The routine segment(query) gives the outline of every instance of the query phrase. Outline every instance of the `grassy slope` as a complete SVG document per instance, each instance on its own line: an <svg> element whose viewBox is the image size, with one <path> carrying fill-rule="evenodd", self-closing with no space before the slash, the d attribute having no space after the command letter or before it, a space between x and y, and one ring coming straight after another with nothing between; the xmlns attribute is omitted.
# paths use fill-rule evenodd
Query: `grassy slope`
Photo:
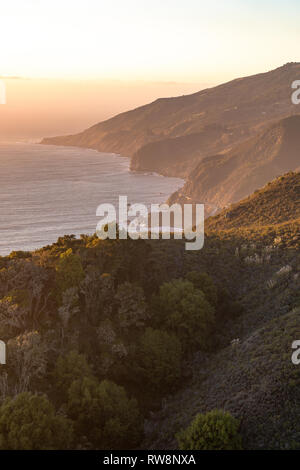
<svg viewBox="0 0 300 470"><path fill-rule="evenodd" d="M245 199L235 204L224 210L218 215L207 220L206 226L211 229L227 229L236 228L254 225L256 226L275 225L300 218L300 172L291 172L274 180Z"/></svg>

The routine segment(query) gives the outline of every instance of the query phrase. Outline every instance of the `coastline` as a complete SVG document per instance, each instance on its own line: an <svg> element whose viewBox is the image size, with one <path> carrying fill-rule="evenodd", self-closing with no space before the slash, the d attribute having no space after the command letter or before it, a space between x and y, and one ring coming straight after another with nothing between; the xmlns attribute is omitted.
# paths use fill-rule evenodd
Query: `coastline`
<svg viewBox="0 0 300 470"><path fill-rule="evenodd" d="M0 255L7 256L11 251L34 250L57 241L57 238L66 234L94 234L97 225L96 208L104 202L116 202L118 195L128 194L128 202L155 203L164 203L172 192L184 184L182 179L131 171L129 158L115 153L103 153L96 150L78 147L45 145L19 142L15 143L3 144L3 158L0 165L2 183L0 190L0 195L2 202L0 240ZM18 166L20 172L12 176L11 165ZM22 173L22 178L18 184Z"/></svg>

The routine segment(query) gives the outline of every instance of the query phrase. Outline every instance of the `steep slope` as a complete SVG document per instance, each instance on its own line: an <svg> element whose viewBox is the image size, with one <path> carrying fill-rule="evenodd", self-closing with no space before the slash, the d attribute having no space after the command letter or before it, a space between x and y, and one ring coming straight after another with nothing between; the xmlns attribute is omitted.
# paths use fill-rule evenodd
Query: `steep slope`
<svg viewBox="0 0 300 470"><path fill-rule="evenodd" d="M299 317L300 309L286 314L267 323L248 337L231 345L209 358L200 354L193 365L194 371L193 381L188 387L166 402L164 410L151 418L147 424L148 437L143 446L152 449L176 448L175 434L187 426L197 413L203 413L217 408L226 410L233 414L241 423L240 431L243 436L243 448L248 449L299 449L300 428L298 416L300 412L299 401L299 369L291 361L292 352L291 345L300 336Z"/></svg>
<svg viewBox="0 0 300 470"><path fill-rule="evenodd" d="M76 135L48 138L44 139L42 143L46 144L80 146L107 152L113 152L132 157L132 170L155 170L167 174L186 176L199 159L224 150L236 143L254 134L260 126L282 118L297 111L291 100L291 83L300 77L300 63L291 63L270 72L234 80L228 83L190 95L158 100L100 123Z"/></svg>
<svg viewBox="0 0 300 470"><path fill-rule="evenodd" d="M190 199L200 202L205 202L220 207L239 200L250 194L258 188L277 176L291 170L297 170L300 166L300 116L292 116L276 123L256 136L234 147L225 153L203 159L191 174L183 189L171 196L171 201L182 201Z"/></svg>
<svg viewBox="0 0 300 470"><path fill-rule="evenodd" d="M218 349L218 341L214 345L214 351L197 353L189 364L191 379L174 395L165 400L163 409L151 415L146 425L146 438L143 446L152 449L177 448L176 433L187 427L197 414L216 409L226 410L238 419L245 449L300 449L299 402L299 367L292 363L292 343L300 337L299 315L300 311L300 280L299 276L300 258L300 173L289 173L275 180L243 201L207 220L205 245L195 264L195 268L217 278L223 273L224 283L243 307L239 315L228 320L228 310L219 336L222 347Z"/></svg>
<svg viewBox="0 0 300 470"><path fill-rule="evenodd" d="M225 209L219 214L206 220L206 227L210 229L227 229L251 226L251 225L260 226L281 224L292 220L300 219L300 172L292 172L277 178L247 198Z"/></svg>
<svg viewBox="0 0 300 470"><path fill-rule="evenodd" d="M53 244L32 252L16 251L0 259L0 336L7 344L7 365L0 369L1 439L0 448L19 448L23 442L31 442L30 431L34 414L26 412L33 396L44 394L43 403L59 416L62 409L69 420L70 440L58 440L54 448L99 449L121 447L125 449L171 449L177 447L175 434L189 424L196 414L216 409L228 411L240 421L240 432L245 449L300 449L300 368L291 362L293 340L299 340L300 288L300 257L299 222L293 218L299 214L299 175L291 173L273 182L242 203L242 212L225 218L240 221L236 227L216 225L208 228L203 250L185 251L184 240L99 240L96 235L62 236ZM188 335L190 345L199 333L208 339L194 349L187 344L186 353L181 357L181 341ZM15 423L20 423L18 439L7 444L10 415ZM203 322L208 309L212 331L203 332ZM173 303L174 293L180 306L178 311ZM277 205L286 207L283 214L277 212ZM172 321L164 324L175 308ZM23 357L35 360L29 366ZM71 426L75 430L73 443L71 439ZM160 297L166 286L173 287ZM65 423L62 435L69 430ZM193 287L187 280L198 283Z"/></svg>

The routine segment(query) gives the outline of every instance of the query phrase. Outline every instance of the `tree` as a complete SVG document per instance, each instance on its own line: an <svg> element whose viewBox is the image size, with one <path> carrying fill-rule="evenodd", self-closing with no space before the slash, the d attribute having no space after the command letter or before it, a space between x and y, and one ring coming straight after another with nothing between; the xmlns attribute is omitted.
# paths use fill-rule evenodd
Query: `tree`
<svg viewBox="0 0 300 470"><path fill-rule="evenodd" d="M125 389L108 380L103 380L100 384L96 379L85 377L85 378L74 381L71 386L68 393L69 398L68 403L68 413L71 418L75 420L75 429L78 435L82 437L85 436L96 448L103 449L124 449L134 447L138 442L141 435L141 419L136 400L128 398Z"/></svg>
<svg viewBox="0 0 300 470"><path fill-rule="evenodd" d="M144 326L147 317L146 304L144 294L142 288L134 284L126 282L119 286L116 294L115 299L117 303L117 314L118 318L117 323L121 329L126 330L133 328L139 328Z"/></svg>
<svg viewBox="0 0 300 470"><path fill-rule="evenodd" d="M103 319L111 316L113 304L111 300L114 294L114 284L112 276L108 273L99 274L98 270L94 269L90 269L80 285L80 292L84 298L84 308L85 316L91 325L98 326Z"/></svg>
<svg viewBox="0 0 300 470"><path fill-rule="evenodd" d="M121 336L117 334L117 328L109 319L100 323L99 327L96 329L97 335L99 353L98 368L99 372L103 375L109 375L111 378L116 377L120 378L123 375L126 368L128 352L129 347Z"/></svg>
<svg viewBox="0 0 300 470"><path fill-rule="evenodd" d="M10 260L7 270L3 268L0 272L0 297L5 296L14 304L19 308L16 313L18 317L17 321L19 332L28 329L36 329L41 323L42 318L47 316L50 293L47 287L51 281L48 271L31 260L33 259L13 259Z"/></svg>
<svg viewBox="0 0 300 470"><path fill-rule="evenodd" d="M160 288L158 303L159 312L157 316L157 324L167 330L175 333L181 341L185 349L202 348L206 348L209 343L209 338L214 322L214 309L206 299L202 291L195 288L191 282L179 279L163 284Z"/></svg>
<svg viewBox="0 0 300 470"><path fill-rule="evenodd" d="M1 337L4 338L12 336L26 329L27 319L27 313L24 309L20 307L13 301L12 297L5 297L0 300L0 327Z"/></svg>
<svg viewBox="0 0 300 470"><path fill-rule="evenodd" d="M7 345L8 353L8 358L9 378L14 380L13 393L16 394L27 391L32 383L34 379L40 379L46 374L48 346L42 339L40 335L37 331L30 331L10 340Z"/></svg>
<svg viewBox="0 0 300 470"><path fill-rule="evenodd" d="M205 414L198 414L187 429L183 430L176 436L180 450L239 450L242 448L241 439L239 432L239 421L232 416L229 412L225 412L221 410L213 410Z"/></svg>
<svg viewBox="0 0 300 470"><path fill-rule="evenodd" d="M74 332L74 328L70 328L71 320L80 312L79 303L79 299L78 290L76 287L72 287L65 290L62 294L61 304L58 310L58 316L61 322L60 335L61 342L61 346L65 344L69 340L72 338Z"/></svg>
<svg viewBox="0 0 300 470"><path fill-rule="evenodd" d="M0 409L0 449L15 450L45 450L66 449L71 447L73 435L73 430L71 421L66 418L55 413L54 408L45 395L36 395L26 392L18 395L14 398L5 400Z"/></svg>
<svg viewBox="0 0 300 470"><path fill-rule="evenodd" d="M217 289L211 277L207 273L198 271L190 271L186 276L187 280L193 283L194 287L201 290L204 294L209 303L215 307L217 306L218 300L218 296Z"/></svg>
<svg viewBox="0 0 300 470"><path fill-rule="evenodd" d="M133 368L137 381L144 384L144 390L150 389L152 392L160 394L170 390L173 385L181 377L181 364L182 350L180 340L174 334L170 334L164 331L156 330L148 327L140 339L137 349L134 356L133 363L135 362Z"/></svg>
<svg viewBox="0 0 300 470"><path fill-rule="evenodd" d="M84 277L84 271L82 265L81 260L79 255L72 252L72 248L70 248L61 254L58 262L56 266L56 287L60 301L63 292L68 289L74 287L79 287L80 283Z"/></svg>
<svg viewBox="0 0 300 470"><path fill-rule="evenodd" d="M60 356L57 361L55 368L53 372L53 376L55 388L59 395L59 401L63 403L67 402L68 396L68 391L70 387L73 382L84 377L91 377L93 376L91 368L88 363L84 355L80 354L76 351L71 351L65 356Z"/></svg>

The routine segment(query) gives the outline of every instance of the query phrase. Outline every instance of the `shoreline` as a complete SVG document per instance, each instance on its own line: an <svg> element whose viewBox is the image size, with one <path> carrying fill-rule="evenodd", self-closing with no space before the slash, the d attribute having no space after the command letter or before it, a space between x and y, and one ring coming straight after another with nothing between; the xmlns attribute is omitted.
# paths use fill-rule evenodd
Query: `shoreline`
<svg viewBox="0 0 300 470"><path fill-rule="evenodd" d="M130 170L130 159L119 154L99 152L98 150L73 146L48 145L49 151L38 152L40 142L11 142L2 144L8 147L2 162L4 173L3 172L2 198L5 205L2 211L2 221L0 256L7 256L13 251L31 251L56 242L58 238L68 234L75 234L77 238L82 233L92 235L95 231L98 220L95 214L99 204L110 201L114 204L118 194L127 194L129 202L142 202L146 204L165 203L169 195L185 183L182 179L146 172L134 172ZM17 163L24 180L18 190L14 189L17 181L15 177L10 178L12 165ZM93 154L81 155L88 150L99 153L97 160ZM18 212L21 216L16 218L12 215ZM9 195L13 190L14 198ZM69 153L67 147L71 147ZM92 198L88 197L91 192Z"/></svg>

